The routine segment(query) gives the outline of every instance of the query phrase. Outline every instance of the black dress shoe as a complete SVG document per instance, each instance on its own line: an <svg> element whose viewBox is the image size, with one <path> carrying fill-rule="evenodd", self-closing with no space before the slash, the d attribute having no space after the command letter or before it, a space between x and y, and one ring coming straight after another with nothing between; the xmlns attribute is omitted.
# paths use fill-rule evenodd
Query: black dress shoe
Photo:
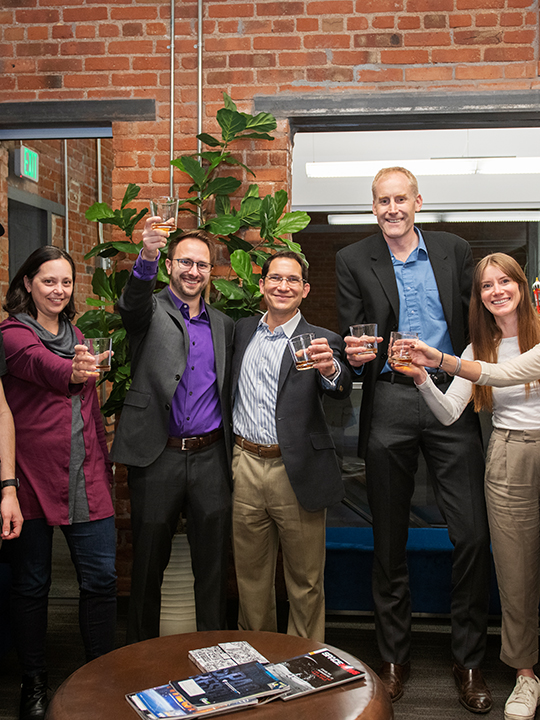
<svg viewBox="0 0 540 720"><path fill-rule="evenodd" d="M453 668L453 674L459 693L459 701L465 708L471 712L478 713L488 713L492 708L492 699L490 691L483 678L481 671L477 668L471 669L467 669L455 662Z"/></svg>
<svg viewBox="0 0 540 720"><path fill-rule="evenodd" d="M378 672L378 675L389 695L392 702L395 702L402 697L404 691L403 684L409 679L410 673L410 661L404 664L398 664L387 662L383 662Z"/></svg>
<svg viewBox="0 0 540 720"><path fill-rule="evenodd" d="M47 673L45 672L35 676L24 675L22 679L19 720L44 720L48 704L47 691Z"/></svg>

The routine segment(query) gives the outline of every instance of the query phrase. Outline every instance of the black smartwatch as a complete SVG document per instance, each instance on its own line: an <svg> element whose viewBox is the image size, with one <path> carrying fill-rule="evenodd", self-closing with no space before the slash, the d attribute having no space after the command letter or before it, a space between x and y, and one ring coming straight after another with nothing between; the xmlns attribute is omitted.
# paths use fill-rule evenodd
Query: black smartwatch
<svg viewBox="0 0 540 720"><path fill-rule="evenodd" d="M10 487L14 487L19 488L19 480L18 478L14 478L12 479L8 479L0 482L0 489L2 490L5 488Z"/></svg>

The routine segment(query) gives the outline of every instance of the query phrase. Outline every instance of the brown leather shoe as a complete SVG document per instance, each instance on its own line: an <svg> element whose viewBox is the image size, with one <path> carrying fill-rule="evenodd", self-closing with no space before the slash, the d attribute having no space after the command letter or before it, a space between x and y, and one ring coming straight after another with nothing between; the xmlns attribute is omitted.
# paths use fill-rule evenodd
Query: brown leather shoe
<svg viewBox="0 0 540 720"><path fill-rule="evenodd" d="M453 674L459 693L459 701L465 708L471 712L478 713L488 713L492 708L492 700L491 693L484 680L481 672L479 668L467 669L454 661L453 670Z"/></svg>
<svg viewBox="0 0 540 720"><path fill-rule="evenodd" d="M392 702L395 702L402 697L404 691L403 684L409 679L410 673L410 661L402 665L388 662L383 662L378 672L378 675L389 695Z"/></svg>

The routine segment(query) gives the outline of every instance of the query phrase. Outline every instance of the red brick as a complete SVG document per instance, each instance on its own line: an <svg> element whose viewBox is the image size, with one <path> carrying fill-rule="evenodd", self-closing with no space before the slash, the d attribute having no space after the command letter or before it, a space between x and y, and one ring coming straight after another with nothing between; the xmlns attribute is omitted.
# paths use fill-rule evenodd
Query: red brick
<svg viewBox="0 0 540 720"><path fill-rule="evenodd" d="M532 12L530 13L526 13L525 18L525 24L535 26L536 24L537 17L536 13Z"/></svg>
<svg viewBox="0 0 540 720"><path fill-rule="evenodd" d="M453 69L450 67L429 67L425 68L405 68L405 81L420 82L426 82L447 81L453 79Z"/></svg>
<svg viewBox="0 0 540 720"><path fill-rule="evenodd" d="M332 55L332 62L336 65L351 65L349 66L363 65L372 62L370 52L363 50L351 50L349 51L345 50L343 51L334 51Z"/></svg>
<svg viewBox="0 0 540 720"><path fill-rule="evenodd" d="M4 11L0 10L0 24L9 24L13 22L13 13L10 11Z"/></svg>
<svg viewBox="0 0 540 720"><path fill-rule="evenodd" d="M477 27L495 27L499 25L499 18L498 14L494 13L480 13L476 15L476 19L475 23Z"/></svg>
<svg viewBox="0 0 540 720"><path fill-rule="evenodd" d="M451 45L452 43L451 37L449 33L410 33L404 35L405 45L411 47L424 47L447 46Z"/></svg>
<svg viewBox="0 0 540 720"><path fill-rule="evenodd" d="M128 7L112 8L110 10L110 16L111 20L128 20L132 21L137 19L146 20L154 20L158 18L157 8L149 4L137 6L131 3ZM167 7L167 17L170 17L170 15Z"/></svg>
<svg viewBox="0 0 540 720"><path fill-rule="evenodd" d="M305 79L304 70L303 68L298 69L288 68L276 68L278 69L260 70L257 74L258 81L266 84L271 83L277 83L277 84L294 82L298 80Z"/></svg>
<svg viewBox="0 0 540 720"><path fill-rule="evenodd" d="M340 16L352 14L354 11L353 2L350 0L320 0L307 3L306 11L308 15L336 15Z"/></svg>
<svg viewBox="0 0 540 720"><path fill-rule="evenodd" d="M54 43L25 43L16 45L16 52L18 56L33 56L58 55L58 44Z"/></svg>
<svg viewBox="0 0 540 720"><path fill-rule="evenodd" d="M36 7L37 3L37 0L3 0L2 4L4 9L11 7L15 8L28 7Z"/></svg>
<svg viewBox="0 0 540 720"><path fill-rule="evenodd" d="M429 52L426 50L405 50L398 49L394 50L381 50L381 64L426 64L429 60Z"/></svg>
<svg viewBox="0 0 540 720"><path fill-rule="evenodd" d="M358 16L352 17L347 18L347 30L351 31L358 30L366 30L369 26L368 19L363 16Z"/></svg>
<svg viewBox="0 0 540 720"><path fill-rule="evenodd" d="M84 69L88 72L105 72L115 70L129 70L130 66L130 59L127 57L113 56L115 57L107 56L101 57L89 57L84 60Z"/></svg>
<svg viewBox="0 0 540 720"><path fill-rule="evenodd" d="M106 6L98 7L93 7L83 6L85 7L69 8L64 9L63 16L63 22L87 22L104 20L108 20L108 11Z"/></svg>
<svg viewBox="0 0 540 720"><path fill-rule="evenodd" d="M332 34L343 33L344 29L344 19L340 17L333 18L321 18L321 31L326 34Z"/></svg>
<svg viewBox="0 0 540 720"><path fill-rule="evenodd" d="M299 16L304 14L305 10L305 3L288 0L289 1L275 2L270 2L256 3L256 15L261 16L281 16L286 15Z"/></svg>
<svg viewBox="0 0 540 720"><path fill-rule="evenodd" d="M272 31L276 33L286 33L290 34L295 32L295 19L287 17L289 18L281 18L273 21L272 26Z"/></svg>
<svg viewBox="0 0 540 720"><path fill-rule="evenodd" d="M407 0L406 10L411 13L418 12L427 12L431 13L440 12L450 12L454 10L454 0Z"/></svg>
<svg viewBox="0 0 540 720"><path fill-rule="evenodd" d="M512 64L507 66L503 66L504 72L504 77L509 79L520 78L535 78L537 75L537 69L535 63L522 63L518 64Z"/></svg>
<svg viewBox="0 0 540 720"><path fill-rule="evenodd" d="M416 29L420 28L420 17L416 16L402 16L398 18L398 28L403 30L410 29Z"/></svg>
<svg viewBox="0 0 540 720"><path fill-rule="evenodd" d="M99 28L99 37L118 37L120 33L120 28L115 24L109 24L105 25L100 23Z"/></svg>
<svg viewBox="0 0 540 720"><path fill-rule="evenodd" d="M78 25L76 28L76 38L95 38L95 27L86 25Z"/></svg>
<svg viewBox="0 0 540 720"><path fill-rule="evenodd" d="M523 24L523 17L522 13L501 13L501 26L512 27L510 26L518 27Z"/></svg>
<svg viewBox="0 0 540 720"><path fill-rule="evenodd" d="M4 32L4 41L12 41L23 40L25 37L25 32L24 28L20 27L15 27L11 28L6 28Z"/></svg>
<svg viewBox="0 0 540 720"><path fill-rule="evenodd" d="M44 9L35 9L33 10L22 10L16 11L15 16L16 22L26 25L37 24L54 23L59 22L60 18L58 10Z"/></svg>
<svg viewBox="0 0 540 720"><path fill-rule="evenodd" d="M153 23L146 23L146 31L148 35L166 35L169 31L169 27L163 23L159 22Z"/></svg>
<svg viewBox="0 0 540 720"><path fill-rule="evenodd" d="M400 47L402 44L402 35L395 33L369 33L365 34L353 35L354 47Z"/></svg>
<svg viewBox="0 0 540 720"><path fill-rule="evenodd" d="M128 56L139 54L144 55L150 55L154 49L153 42L148 40L130 41L127 40L123 41L119 41L109 42L107 49L107 54L120 54ZM93 54L104 54L104 50L103 52Z"/></svg>
<svg viewBox="0 0 540 720"><path fill-rule="evenodd" d="M351 83L354 78L352 69L345 67L335 67L325 68L321 67L317 68L307 68L307 80L311 82L344 82Z"/></svg>
<svg viewBox="0 0 540 720"><path fill-rule="evenodd" d="M208 3L208 13L210 17L252 17L254 13L254 3L225 3L221 4L215 3Z"/></svg>
<svg viewBox="0 0 540 720"><path fill-rule="evenodd" d="M62 77L54 75L37 75L29 76L25 75L18 78L17 83L18 88L27 90L32 89L36 90L50 88L62 88Z"/></svg>
<svg viewBox="0 0 540 720"><path fill-rule="evenodd" d="M157 84L157 77L155 73L141 73L132 73L112 74L111 81L113 85L123 87L137 87L144 86L155 87Z"/></svg>
<svg viewBox="0 0 540 720"><path fill-rule="evenodd" d="M356 5L356 13L363 15L367 15L375 13L397 13L404 10L404 4L403 0L357 0Z"/></svg>
<svg viewBox="0 0 540 720"><path fill-rule="evenodd" d="M395 17L392 15L385 16L378 16L372 19L372 28L383 28L390 29L394 28L395 21Z"/></svg>
<svg viewBox="0 0 540 720"><path fill-rule="evenodd" d="M139 71L150 70L170 70L170 58L166 56L150 56L137 56L132 58L133 70Z"/></svg>
<svg viewBox="0 0 540 720"><path fill-rule="evenodd" d="M435 48L432 52L432 62L437 63L475 63L481 61L481 54L479 48Z"/></svg>
<svg viewBox="0 0 540 720"><path fill-rule="evenodd" d="M296 19L296 28L299 33L310 32L314 32L318 31L319 27L319 22L318 18L307 18L304 17Z"/></svg>
<svg viewBox="0 0 540 720"><path fill-rule="evenodd" d="M268 19L264 20L247 20L243 21L242 25L244 29L244 33L247 35L255 35L264 33L268 33L272 32L272 21Z"/></svg>
<svg viewBox="0 0 540 720"><path fill-rule="evenodd" d="M49 28L46 26L31 26L27 28L27 40L44 40L48 39L49 35Z"/></svg>
<svg viewBox="0 0 540 720"><path fill-rule="evenodd" d="M248 71L234 71L215 71L207 73L207 83L210 85L221 85L223 86L228 85L243 84L253 82L253 73Z"/></svg>
<svg viewBox="0 0 540 720"><path fill-rule="evenodd" d="M251 37L237 37L233 38L205 38L205 51L209 53L218 52L240 51L242 50L247 51L251 50ZM193 51L193 43L191 43L191 51Z"/></svg>
<svg viewBox="0 0 540 720"><path fill-rule="evenodd" d="M91 74L68 74L64 75L64 84L66 88L89 88L104 87L110 84L109 83L108 77L104 74L97 75L93 73Z"/></svg>
<svg viewBox="0 0 540 720"><path fill-rule="evenodd" d="M476 66L459 66L455 68L455 75L457 80L466 79L468 80L473 79L475 80L480 79L497 79L503 77L503 67L484 65L478 65Z"/></svg>
<svg viewBox="0 0 540 720"><path fill-rule="evenodd" d="M51 74L54 73L61 73L78 72L82 71L82 60L77 58L47 58L42 60L38 60L38 72Z"/></svg>
<svg viewBox="0 0 540 720"><path fill-rule="evenodd" d="M469 10L490 9L499 9L505 7L505 0L456 0L456 10Z"/></svg>
<svg viewBox="0 0 540 720"><path fill-rule="evenodd" d="M218 32L221 34L238 34L239 24L237 20L231 20L223 21L223 20L218 23Z"/></svg>
<svg viewBox="0 0 540 720"><path fill-rule="evenodd" d="M531 0L508 0L507 3L507 7L510 8L528 8L535 5L537 3L532 3Z"/></svg>
<svg viewBox="0 0 540 720"><path fill-rule="evenodd" d="M462 27L469 27L472 23L472 19L471 15L465 14L455 15L457 14L453 14L449 16L449 24L451 28Z"/></svg>
<svg viewBox="0 0 540 720"><path fill-rule="evenodd" d="M3 73L17 73L23 74L30 73L34 73L36 69L36 60L28 58L23 60L18 59L12 60L4 60L0 61L0 71Z"/></svg>
<svg viewBox="0 0 540 720"><path fill-rule="evenodd" d="M276 56L268 53L262 54L247 54L229 55L229 65L231 68L248 67L276 67Z"/></svg>
<svg viewBox="0 0 540 720"><path fill-rule="evenodd" d="M313 52L283 52L278 55L277 59L280 66L303 67L326 64L328 61L325 51ZM333 61L336 62L335 55L337 54L333 53Z"/></svg>
<svg viewBox="0 0 540 720"><path fill-rule="evenodd" d="M73 41L69 42L66 42L61 45L61 55L103 55L105 52L105 45L101 42L84 42L82 41L78 42Z"/></svg>
<svg viewBox="0 0 540 720"><path fill-rule="evenodd" d="M503 35L503 42L510 44L518 44L529 45L533 43L536 37L536 32L533 30L524 30L505 31Z"/></svg>
<svg viewBox="0 0 540 720"><path fill-rule="evenodd" d="M301 48L301 38L297 36L261 36L253 38L253 47L255 50L272 49L283 50L287 49L292 50ZM305 47L313 47L306 44Z"/></svg>
<svg viewBox="0 0 540 720"><path fill-rule="evenodd" d="M534 58L534 49L531 47L500 47L496 48L486 48L484 55L484 60L487 62L506 62L529 61Z"/></svg>
<svg viewBox="0 0 540 720"><path fill-rule="evenodd" d="M432 14L428 14L424 16L424 27L427 29L439 29L446 28L447 20L447 16L442 14L438 14L436 15Z"/></svg>
<svg viewBox="0 0 540 720"><path fill-rule="evenodd" d="M490 31L489 30L483 31L473 29L469 31L459 31L454 34L454 40L456 45L492 45L502 43L502 32Z"/></svg>

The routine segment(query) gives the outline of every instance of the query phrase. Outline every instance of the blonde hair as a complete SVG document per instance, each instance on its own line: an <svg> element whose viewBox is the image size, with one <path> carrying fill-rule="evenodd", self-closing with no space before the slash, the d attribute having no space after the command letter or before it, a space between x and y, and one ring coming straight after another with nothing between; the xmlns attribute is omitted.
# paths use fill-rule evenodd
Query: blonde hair
<svg viewBox="0 0 540 720"><path fill-rule="evenodd" d="M527 279L522 269L515 259L503 253L493 253L480 260L476 266L473 277L471 300L469 314L469 332L473 351L474 359L494 363L498 361L498 349L503 333L497 324L493 315L484 305L481 298L483 274L488 266L496 267L519 286L520 298L517 308L518 340L520 352L525 352L540 342L540 319L531 301ZM472 392L475 411L486 409L492 412L493 404L492 387L474 385ZM530 384L526 384L527 395L530 390Z"/></svg>
<svg viewBox="0 0 540 720"><path fill-rule="evenodd" d="M406 176L409 181L411 189L415 198L419 195L418 182L414 174L404 167L394 166L395 167L382 168L375 176L372 183L372 192L373 200L376 200L376 185L380 180L388 175L396 173L400 173Z"/></svg>

